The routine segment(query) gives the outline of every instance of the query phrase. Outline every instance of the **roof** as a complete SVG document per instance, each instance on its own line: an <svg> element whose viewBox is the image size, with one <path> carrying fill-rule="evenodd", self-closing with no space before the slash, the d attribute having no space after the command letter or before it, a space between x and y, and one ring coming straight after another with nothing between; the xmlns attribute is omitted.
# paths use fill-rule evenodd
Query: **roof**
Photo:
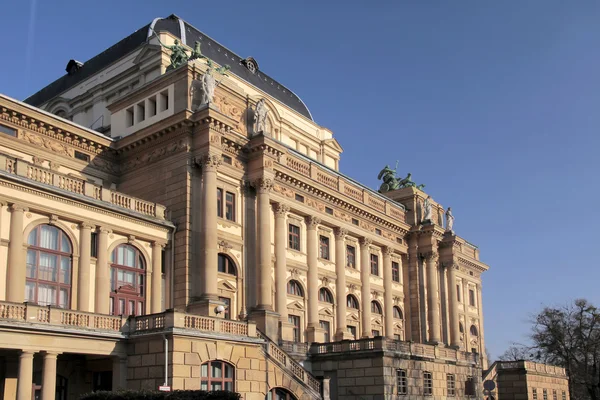
<svg viewBox="0 0 600 400"><path fill-rule="evenodd" d="M193 48L196 41L200 41L202 53L220 65L230 65L230 73L235 75L251 84L307 118L313 120L310 112L302 100L292 91L261 71L252 72L241 62L246 59L239 56L175 15L166 18L156 19L89 60L75 73L71 75L66 74L23 101L34 106L39 106L51 100L80 82L100 71L145 43L151 34L150 26L157 32L166 31L181 39L182 43Z"/></svg>

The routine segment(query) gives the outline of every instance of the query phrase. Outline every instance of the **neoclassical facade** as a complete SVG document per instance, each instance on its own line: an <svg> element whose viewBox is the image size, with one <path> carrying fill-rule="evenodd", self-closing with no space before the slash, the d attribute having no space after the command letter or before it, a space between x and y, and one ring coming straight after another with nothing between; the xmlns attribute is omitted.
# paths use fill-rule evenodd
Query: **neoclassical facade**
<svg viewBox="0 0 600 400"><path fill-rule="evenodd" d="M239 391L246 399L287 398L385 398L426 394L440 398L466 396L467 381L479 382L486 367L481 276L489 267L479 260L479 249L444 226L444 208L415 186L379 193L342 174L338 168L342 148L329 130L315 123L306 105L293 92L264 73L252 57L241 58L176 16L156 20L85 63L70 61L65 75L22 102L0 96L0 273L0 332L0 387L6 399L28 399L38 391L42 399L73 398L84 391L125 387L155 389L163 383L175 389L223 389ZM378 345L403 370L418 374L410 385L421 389L404 393L390 371L381 374L381 392L349 391L329 361L353 357L351 350L368 350ZM183 51L185 63L175 64L174 53ZM194 57L194 48L201 48L203 57ZM215 65L231 67L224 75Z"/></svg>

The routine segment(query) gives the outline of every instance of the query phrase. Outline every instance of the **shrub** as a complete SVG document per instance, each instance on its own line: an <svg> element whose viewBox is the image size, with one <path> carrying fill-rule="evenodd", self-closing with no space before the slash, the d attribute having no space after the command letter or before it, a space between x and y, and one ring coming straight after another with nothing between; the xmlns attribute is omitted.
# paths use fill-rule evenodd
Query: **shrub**
<svg viewBox="0 0 600 400"><path fill-rule="evenodd" d="M240 396L237 392L219 391L182 390L178 390L171 392L145 391L138 391L127 390L123 391L101 391L85 394L79 400L239 400Z"/></svg>

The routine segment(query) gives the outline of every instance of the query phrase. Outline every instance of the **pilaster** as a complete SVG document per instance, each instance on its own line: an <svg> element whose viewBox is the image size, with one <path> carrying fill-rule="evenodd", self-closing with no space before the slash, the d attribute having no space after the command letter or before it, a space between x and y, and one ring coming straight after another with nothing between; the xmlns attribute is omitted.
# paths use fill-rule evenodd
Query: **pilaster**
<svg viewBox="0 0 600 400"><path fill-rule="evenodd" d="M307 257L308 273L307 296L308 302L307 325L307 338L308 342L317 342L317 330L319 327L318 302L318 293L319 289L318 276L318 241L317 228L321 221L319 217L310 216L306 217L307 235Z"/></svg>
<svg viewBox="0 0 600 400"><path fill-rule="evenodd" d="M361 300L362 322L362 337L366 338L371 336L371 297L370 274L370 250L371 240L367 238L360 238L361 265Z"/></svg>

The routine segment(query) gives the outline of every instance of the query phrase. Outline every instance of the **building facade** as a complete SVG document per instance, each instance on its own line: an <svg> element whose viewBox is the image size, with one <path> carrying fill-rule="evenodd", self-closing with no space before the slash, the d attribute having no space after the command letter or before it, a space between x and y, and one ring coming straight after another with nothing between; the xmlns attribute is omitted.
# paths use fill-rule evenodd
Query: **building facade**
<svg viewBox="0 0 600 400"><path fill-rule="evenodd" d="M463 397L469 381L479 382L486 367L481 276L488 268L479 258L479 249L444 226L444 208L413 185L379 194L338 171L342 148L331 132L315 123L306 105L292 91L262 72L253 57L241 58L176 16L156 20L84 63L69 61L67 74L22 102L0 96L0 273L0 344L0 385L5 399L27 399L39 392L42 399L71 398L90 390L126 387L155 389L164 383L175 389L235 389L247 399L282 398L391 398L397 396ZM349 365L366 365L361 351L377 348L379 356L369 366L380 371L362 383L387 388L347 391L344 387L360 384L341 375ZM407 393L398 393L393 384L398 369L414 377Z"/></svg>

